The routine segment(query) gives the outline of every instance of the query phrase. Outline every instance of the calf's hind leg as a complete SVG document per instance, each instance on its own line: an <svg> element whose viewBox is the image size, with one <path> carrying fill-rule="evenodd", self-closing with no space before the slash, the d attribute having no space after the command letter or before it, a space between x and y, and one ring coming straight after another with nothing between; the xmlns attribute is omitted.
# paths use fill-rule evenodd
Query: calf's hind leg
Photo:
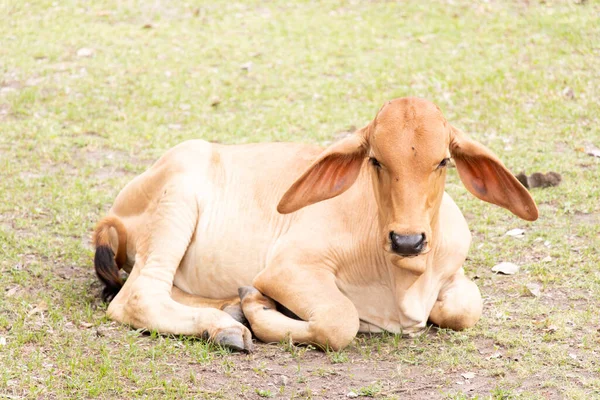
<svg viewBox="0 0 600 400"><path fill-rule="evenodd" d="M185 182L171 182L164 190L158 205L149 222L146 236L140 239L135 264L129 279L110 305L107 311L109 317L137 328L155 330L161 333L204 337L220 344L239 350L251 351L251 332L225 312L215 308L199 308L177 302L172 297L173 279L192 237L199 214L198 208L194 194L185 190L193 185Z"/></svg>
<svg viewBox="0 0 600 400"><path fill-rule="evenodd" d="M451 277L441 289L436 302L429 316L429 320L440 327L456 330L461 330L474 326L479 319L482 313L482 300L480 292L476 284L466 277L461 270Z"/></svg>

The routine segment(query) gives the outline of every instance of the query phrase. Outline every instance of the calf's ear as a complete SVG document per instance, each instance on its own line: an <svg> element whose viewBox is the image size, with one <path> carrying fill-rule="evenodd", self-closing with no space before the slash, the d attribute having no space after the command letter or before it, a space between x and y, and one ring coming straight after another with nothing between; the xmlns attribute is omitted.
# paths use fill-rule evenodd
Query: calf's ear
<svg viewBox="0 0 600 400"><path fill-rule="evenodd" d="M459 129L451 127L450 151L455 163L461 180L467 189L474 195L480 199L507 209L517 216L525 220L532 221L538 219L538 210L535 202L528 191L490 150L481 144L471 139Z"/></svg>
<svg viewBox="0 0 600 400"><path fill-rule="evenodd" d="M283 214L291 213L307 206L339 195L352 186L358 176L368 150L368 143L366 137L366 128L362 129L331 145L321 153L318 157L308 168L292 185L283 196L278 204L277 211Z"/></svg>

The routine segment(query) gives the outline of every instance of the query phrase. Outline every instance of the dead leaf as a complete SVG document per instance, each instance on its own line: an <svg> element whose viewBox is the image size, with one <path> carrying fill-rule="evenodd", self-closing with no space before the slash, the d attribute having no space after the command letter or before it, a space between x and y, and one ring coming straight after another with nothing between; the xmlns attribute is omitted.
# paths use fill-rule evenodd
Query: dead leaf
<svg viewBox="0 0 600 400"><path fill-rule="evenodd" d="M600 149L593 144L589 143L585 145L584 149L585 153L591 156L597 157L600 158Z"/></svg>
<svg viewBox="0 0 600 400"><path fill-rule="evenodd" d="M253 65L254 64L250 61L241 65L240 68L243 70L250 71L252 69Z"/></svg>
<svg viewBox="0 0 600 400"><path fill-rule="evenodd" d="M548 262L551 262L553 260L551 256L547 256L540 261L546 263Z"/></svg>
<svg viewBox="0 0 600 400"><path fill-rule="evenodd" d="M41 301L35 308L29 311L28 316L31 316L38 313L42 313L48 310L48 307L46 302L45 301Z"/></svg>
<svg viewBox="0 0 600 400"><path fill-rule="evenodd" d="M569 99L574 99L575 97L575 95L573 89L569 87L565 87L562 92L563 96L567 97Z"/></svg>
<svg viewBox="0 0 600 400"><path fill-rule="evenodd" d="M541 294L541 287L539 284L533 283L528 283L530 284L526 284L525 286L529 294L535 297L539 297Z"/></svg>
<svg viewBox="0 0 600 400"><path fill-rule="evenodd" d="M92 323L84 322L80 322L80 327L85 328L89 328L93 326L93 324Z"/></svg>
<svg viewBox="0 0 600 400"><path fill-rule="evenodd" d="M15 285L6 292L6 297L11 297L15 295L20 288L20 286L19 285Z"/></svg>
<svg viewBox="0 0 600 400"><path fill-rule="evenodd" d="M501 262L493 267L492 270L494 272L506 275L511 275L515 274L519 271L520 267L517 265L513 263L507 262Z"/></svg>
<svg viewBox="0 0 600 400"><path fill-rule="evenodd" d="M77 53L76 53L78 57L90 57L94 54L94 50L90 48L81 48L77 50Z"/></svg>
<svg viewBox="0 0 600 400"><path fill-rule="evenodd" d="M146 23L148 24L144 24L142 27L142 29L149 29L153 28L153 25L150 23Z"/></svg>
<svg viewBox="0 0 600 400"><path fill-rule="evenodd" d="M505 235L515 237L523 237L525 232L523 229L518 228L514 228L506 232Z"/></svg>

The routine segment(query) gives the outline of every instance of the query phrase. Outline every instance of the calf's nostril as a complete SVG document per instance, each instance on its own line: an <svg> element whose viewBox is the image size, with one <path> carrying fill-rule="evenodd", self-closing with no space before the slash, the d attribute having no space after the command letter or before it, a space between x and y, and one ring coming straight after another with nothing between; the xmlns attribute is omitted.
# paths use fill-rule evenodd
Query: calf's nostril
<svg viewBox="0 0 600 400"><path fill-rule="evenodd" d="M418 254L422 252L426 244L426 239L425 234L411 235L401 235L394 233L396 232L391 231L389 235L391 244L392 251L398 254L403 255L414 255Z"/></svg>

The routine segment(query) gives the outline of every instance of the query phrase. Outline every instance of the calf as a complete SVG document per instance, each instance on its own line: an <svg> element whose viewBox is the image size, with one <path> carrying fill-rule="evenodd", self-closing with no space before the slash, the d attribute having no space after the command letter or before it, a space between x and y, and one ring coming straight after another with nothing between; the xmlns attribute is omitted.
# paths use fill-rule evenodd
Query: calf
<svg viewBox="0 0 600 400"><path fill-rule="evenodd" d="M464 216L444 189L447 166L452 156L463 184L476 197L505 208L521 218L532 221L539 215L531 195L492 152L448 123L436 105L418 98L403 98L387 102L368 125L324 150L311 145L279 143L226 146L195 140L176 146L121 191L107 217L100 221L95 232L95 269L105 285L104 298L113 298L107 310L109 318L140 328L152 329L164 333L201 336L238 350L251 350L251 332L240 322L246 317L255 335L264 342L277 342L290 336L294 342L309 343L338 350L349 344L358 331L408 333L421 331L428 320L442 327L460 330L474 325L482 314L482 300L477 286L464 275L462 266L472 239ZM119 276L119 267L131 273L124 285ZM296 315L296 319L278 311L277 302Z"/></svg>

